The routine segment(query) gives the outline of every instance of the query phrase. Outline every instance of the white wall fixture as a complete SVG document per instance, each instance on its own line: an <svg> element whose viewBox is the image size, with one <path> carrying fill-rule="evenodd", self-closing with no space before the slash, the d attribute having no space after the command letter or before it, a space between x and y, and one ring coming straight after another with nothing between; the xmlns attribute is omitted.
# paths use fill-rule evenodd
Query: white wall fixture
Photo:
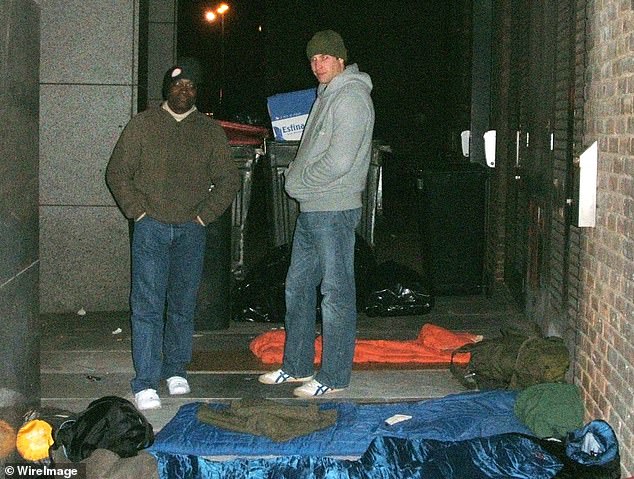
<svg viewBox="0 0 634 479"><path fill-rule="evenodd" d="M464 157L469 157L470 151L470 130L466 130L461 132L461 139L462 153Z"/></svg>
<svg viewBox="0 0 634 479"><path fill-rule="evenodd" d="M579 164L579 180L578 217L578 227L594 227L596 220L596 204L597 182L598 156L598 144L596 141L580 155Z"/></svg>
<svg viewBox="0 0 634 479"><path fill-rule="evenodd" d="M485 153L485 158L487 166L494 168L495 166L496 137L496 130L489 130L484 133Z"/></svg>

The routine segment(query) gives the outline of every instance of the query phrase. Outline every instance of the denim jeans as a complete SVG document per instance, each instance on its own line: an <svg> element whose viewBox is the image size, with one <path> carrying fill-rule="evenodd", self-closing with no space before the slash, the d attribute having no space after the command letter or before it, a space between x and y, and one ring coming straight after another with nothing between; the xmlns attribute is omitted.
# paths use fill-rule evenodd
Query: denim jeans
<svg viewBox="0 0 634 479"><path fill-rule="evenodd" d="M145 217L134 224L132 239L132 274L131 297L132 358L136 376L130 383L134 394L146 388L157 389L160 380L175 376L186 377L186 366L191 361L195 312L198 288L201 280L206 236L206 228L193 222L181 224L167 224Z"/></svg>
<svg viewBox="0 0 634 479"><path fill-rule="evenodd" d="M332 388L342 388L349 386L355 344L357 312L354 267L355 229L361 218L361 208L343 211L311 212L301 212L297 219L293 240L290 266L287 274L285 295L286 303L286 339L282 369L294 377L305 377L314 374L317 287L321 285L322 300L321 304L323 349L321 367L314 379Z"/></svg>

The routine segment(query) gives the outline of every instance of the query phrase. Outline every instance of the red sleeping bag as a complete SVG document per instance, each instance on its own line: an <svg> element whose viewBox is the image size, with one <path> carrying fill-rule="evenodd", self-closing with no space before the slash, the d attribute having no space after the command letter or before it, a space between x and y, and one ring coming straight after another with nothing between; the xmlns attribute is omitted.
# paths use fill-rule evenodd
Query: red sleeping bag
<svg viewBox="0 0 634 479"><path fill-rule="evenodd" d="M453 332L432 324L424 324L416 340L372 340L356 339L353 363L393 363L450 364L452 351L468 343L474 343L482 340L482 336L466 332ZM250 349L264 364L282 364L285 334L283 329L264 332L253 339L250 345ZM321 363L322 337L318 336L315 341L315 364ZM470 357L469 353L461 353L454 356L454 363L467 364Z"/></svg>

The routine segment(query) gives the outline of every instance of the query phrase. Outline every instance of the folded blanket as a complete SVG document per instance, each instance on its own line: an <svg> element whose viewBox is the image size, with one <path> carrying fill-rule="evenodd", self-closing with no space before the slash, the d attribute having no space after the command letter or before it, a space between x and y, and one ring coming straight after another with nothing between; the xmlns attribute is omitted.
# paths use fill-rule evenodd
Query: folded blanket
<svg viewBox="0 0 634 479"><path fill-rule="evenodd" d="M482 336L466 332L453 332L430 323L424 324L415 340L398 341L394 340L369 340L357 339L355 343L354 363L409 363L432 364L449 364L451 360L451 353L456 349L468 343L474 343L482 340ZM282 364L285 336L285 330L273 330L261 334L252 340L250 344L250 349L264 364ZM315 364L321 362L322 340L320 335L315 342ZM463 364L468 363L470 354L457 354L454 358L454 363Z"/></svg>
<svg viewBox="0 0 634 479"><path fill-rule="evenodd" d="M265 399L254 398L232 401L227 409L213 409L204 404L200 405L197 412L198 421L229 430L270 437L273 441L284 441L301 436L326 428L335 424L337 419L337 409L321 410L318 405L314 404L292 406Z"/></svg>

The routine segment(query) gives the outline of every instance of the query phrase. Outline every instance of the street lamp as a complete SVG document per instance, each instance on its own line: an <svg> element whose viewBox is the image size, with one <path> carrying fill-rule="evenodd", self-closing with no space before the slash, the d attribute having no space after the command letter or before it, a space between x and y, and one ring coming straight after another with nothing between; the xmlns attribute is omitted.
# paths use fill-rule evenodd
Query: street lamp
<svg viewBox="0 0 634 479"><path fill-rule="evenodd" d="M225 15L229 10L229 5L225 3L222 3L212 9L205 10L205 20L212 23L220 16L221 22L221 79L219 93L219 105L222 107L225 76Z"/></svg>

